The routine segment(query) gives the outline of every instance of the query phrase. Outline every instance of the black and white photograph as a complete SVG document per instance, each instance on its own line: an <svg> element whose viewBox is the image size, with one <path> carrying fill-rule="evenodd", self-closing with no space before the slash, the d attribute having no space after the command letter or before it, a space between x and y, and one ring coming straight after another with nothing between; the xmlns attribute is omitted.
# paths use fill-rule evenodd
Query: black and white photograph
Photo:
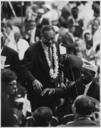
<svg viewBox="0 0 101 128"><path fill-rule="evenodd" d="M0 4L1 16L0 23L1 29L0 34L1 48L0 46L1 54L0 58L1 64L1 109L1 117L0 126L3 127L100 127L100 83L101 83L100 76L100 59L101 29L100 25L101 19L100 14L101 10L101 2L98 0L97 1L89 0L82 1L76 0L47 0L9 1L5 1L1 0Z"/></svg>

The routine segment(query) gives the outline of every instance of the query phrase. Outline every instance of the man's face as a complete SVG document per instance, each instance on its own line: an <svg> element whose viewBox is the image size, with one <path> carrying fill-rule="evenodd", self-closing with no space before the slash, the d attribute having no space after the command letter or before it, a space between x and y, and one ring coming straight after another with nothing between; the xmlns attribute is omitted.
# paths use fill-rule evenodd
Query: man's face
<svg viewBox="0 0 101 128"><path fill-rule="evenodd" d="M76 19L77 19L78 15L78 10L76 9L75 8L72 12L73 17Z"/></svg>
<svg viewBox="0 0 101 128"><path fill-rule="evenodd" d="M6 31L8 35L9 35L12 30L10 27L6 27Z"/></svg>
<svg viewBox="0 0 101 128"><path fill-rule="evenodd" d="M17 81L15 80L11 80L13 81L9 82L8 86L9 84L8 89L9 94L11 94L11 95L16 93L18 89L17 86Z"/></svg>
<svg viewBox="0 0 101 128"><path fill-rule="evenodd" d="M85 38L86 41L90 41L92 39L92 35L90 33L86 33Z"/></svg>
<svg viewBox="0 0 101 128"><path fill-rule="evenodd" d="M49 45L50 47L53 42L55 37L55 32L52 30L48 30L50 31L45 31L43 35L43 43L48 47Z"/></svg>

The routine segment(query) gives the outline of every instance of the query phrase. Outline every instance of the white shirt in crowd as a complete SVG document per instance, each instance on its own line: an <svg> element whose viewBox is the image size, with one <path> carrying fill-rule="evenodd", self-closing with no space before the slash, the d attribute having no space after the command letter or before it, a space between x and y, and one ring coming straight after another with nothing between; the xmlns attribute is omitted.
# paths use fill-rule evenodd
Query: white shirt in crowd
<svg viewBox="0 0 101 128"><path fill-rule="evenodd" d="M96 46L101 43L101 28L100 26L94 34L93 37L93 48L96 49Z"/></svg>
<svg viewBox="0 0 101 128"><path fill-rule="evenodd" d="M21 60L22 60L26 51L29 47L29 45L27 41L23 39L20 38L18 42L16 44L16 50L18 53L20 61Z"/></svg>
<svg viewBox="0 0 101 128"><path fill-rule="evenodd" d="M12 30L8 36L7 34L7 37L5 45L15 50L16 48L16 43L14 37L14 32Z"/></svg>

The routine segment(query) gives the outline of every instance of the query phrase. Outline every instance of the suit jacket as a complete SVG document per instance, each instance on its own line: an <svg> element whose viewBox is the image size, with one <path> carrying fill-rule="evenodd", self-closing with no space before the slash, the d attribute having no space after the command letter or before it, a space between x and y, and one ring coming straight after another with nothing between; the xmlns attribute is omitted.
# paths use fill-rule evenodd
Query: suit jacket
<svg viewBox="0 0 101 128"><path fill-rule="evenodd" d="M92 97L98 100L99 102L100 100L100 86L96 81L95 79L94 79L91 84L88 90L87 95Z"/></svg>
<svg viewBox="0 0 101 128"><path fill-rule="evenodd" d="M33 80L37 79L43 84L43 88L56 88L56 92L61 92L62 89L61 88L57 88L57 80L55 81L52 80L49 75L49 67L45 57L44 52L42 47L41 42L36 42L38 43L34 44L29 48L28 49L25 53L24 60L23 58L23 63L25 66L24 75L24 79L28 81L27 82L31 85L32 85Z"/></svg>
<svg viewBox="0 0 101 128"><path fill-rule="evenodd" d="M9 68L13 71L17 73L18 73L19 68L20 64L19 58L17 52L10 48L6 46L5 45L1 53L2 56L6 56L6 60L5 63L6 65L10 65L10 67Z"/></svg>
<svg viewBox="0 0 101 128"><path fill-rule="evenodd" d="M80 79L82 80L80 80L74 85L67 89L66 94L67 94L66 97L68 96L69 97L73 99L74 99L79 95L80 95L84 94L85 88L85 84L83 84L83 81L87 79L84 78L84 80ZM100 85L96 82L94 78L93 78L92 82L88 90L86 95L87 95L96 99L99 101L100 101Z"/></svg>
<svg viewBox="0 0 101 128"><path fill-rule="evenodd" d="M85 117L80 119L75 119L75 120L66 124L65 126L71 127L74 126L88 126L86 127L93 126L99 126L96 124L97 123L93 121Z"/></svg>

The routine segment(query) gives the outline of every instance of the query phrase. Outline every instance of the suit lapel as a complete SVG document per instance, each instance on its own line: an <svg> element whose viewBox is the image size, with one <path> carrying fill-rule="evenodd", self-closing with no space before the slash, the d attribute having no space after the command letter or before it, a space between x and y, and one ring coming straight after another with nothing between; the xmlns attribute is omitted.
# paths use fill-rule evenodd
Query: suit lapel
<svg viewBox="0 0 101 128"><path fill-rule="evenodd" d="M40 43L39 47L40 51L39 55L37 56L39 56L39 60L44 69L48 72L49 72L49 67L44 53L41 43Z"/></svg>

